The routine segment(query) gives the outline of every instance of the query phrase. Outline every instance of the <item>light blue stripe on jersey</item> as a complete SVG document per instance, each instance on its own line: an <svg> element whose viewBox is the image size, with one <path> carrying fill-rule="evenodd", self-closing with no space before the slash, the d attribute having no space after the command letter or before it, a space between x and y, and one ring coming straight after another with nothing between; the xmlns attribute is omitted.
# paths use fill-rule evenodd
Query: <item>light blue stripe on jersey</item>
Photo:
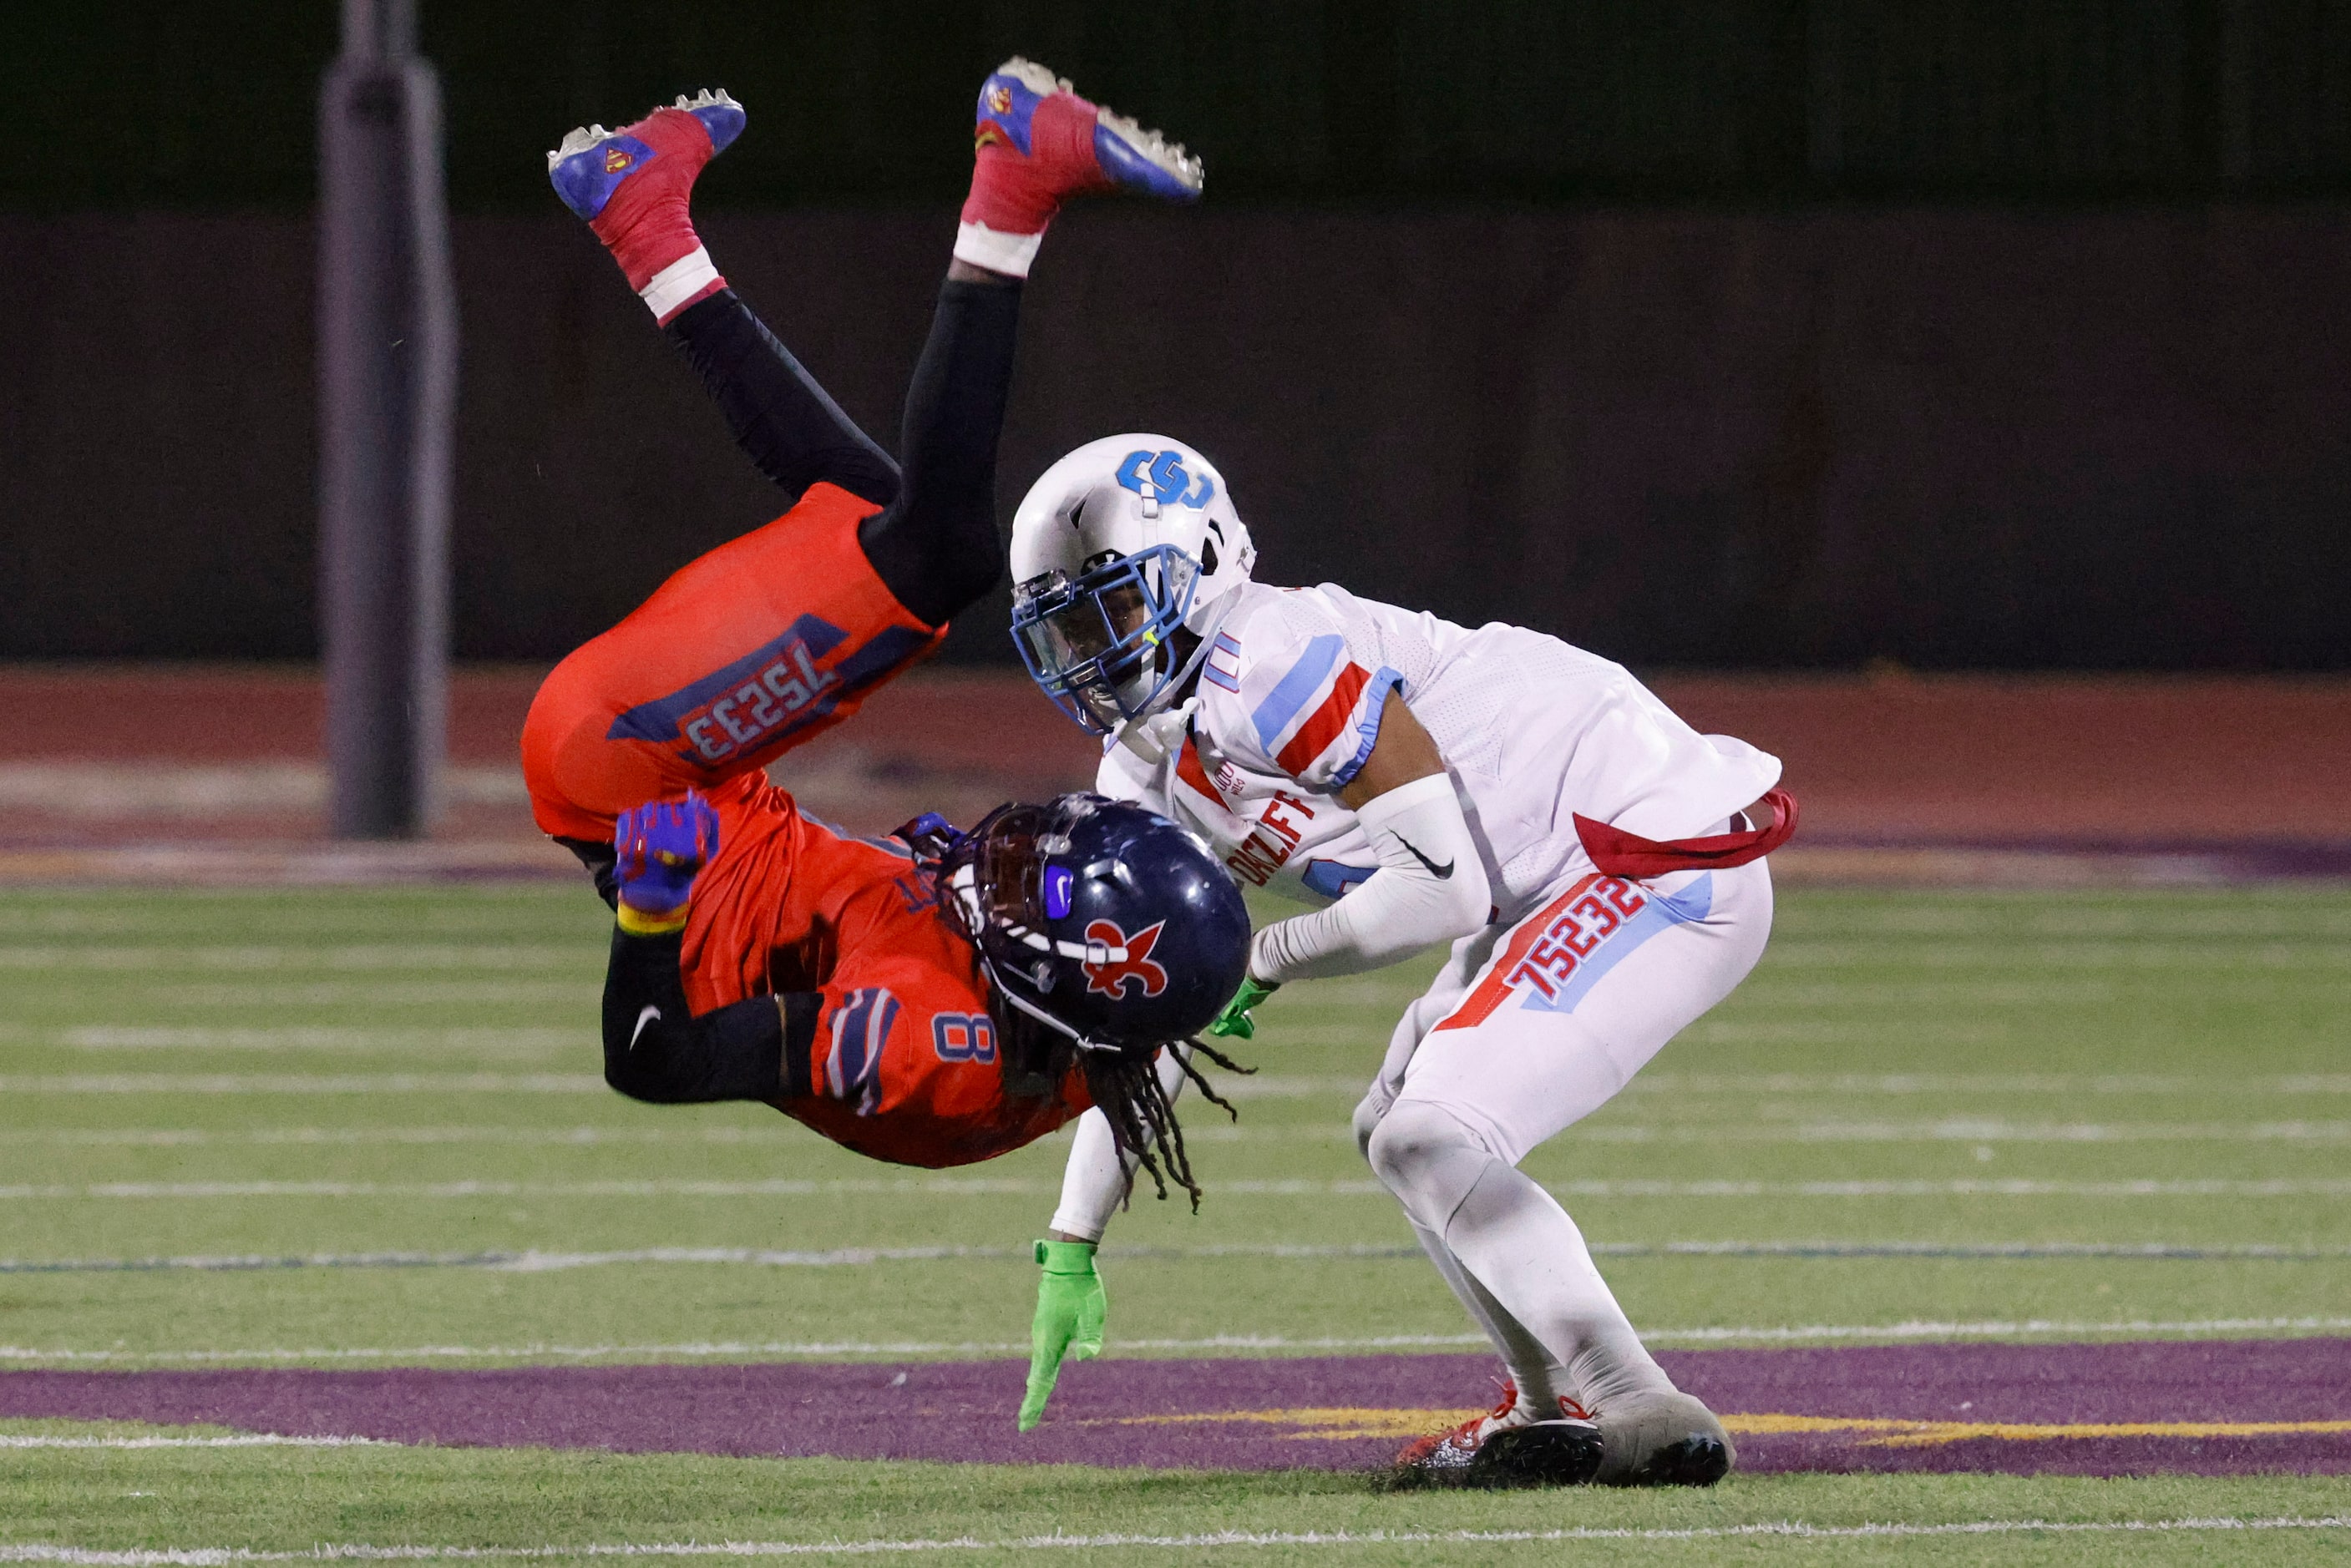
<svg viewBox="0 0 2351 1568"><path fill-rule="evenodd" d="M1333 793L1346 787L1367 762L1378 740L1385 700L1389 691L1401 688L1402 675L1390 668L1384 666L1372 679L1358 701L1364 706L1364 715L1358 724L1359 744L1356 753L1332 775L1330 787Z"/></svg>
<svg viewBox="0 0 2351 1568"><path fill-rule="evenodd" d="M1652 937L1677 925L1703 920L1711 910L1711 872L1708 872L1669 897L1644 888L1648 902L1598 945L1552 996L1546 997L1531 986L1525 990L1523 1005L1527 1010L1560 1012L1572 1012L1596 981Z"/></svg>
<svg viewBox="0 0 2351 1568"><path fill-rule="evenodd" d="M1298 659L1251 716L1262 746L1270 753L1277 751L1279 738L1319 690L1344 651L1343 639L1337 634L1325 634L1313 639Z"/></svg>
<svg viewBox="0 0 2351 1568"><path fill-rule="evenodd" d="M1378 870L1378 867L1358 867L1329 859L1316 858L1311 860L1301 875L1301 881L1308 889L1327 899L1336 900L1355 886L1368 879Z"/></svg>

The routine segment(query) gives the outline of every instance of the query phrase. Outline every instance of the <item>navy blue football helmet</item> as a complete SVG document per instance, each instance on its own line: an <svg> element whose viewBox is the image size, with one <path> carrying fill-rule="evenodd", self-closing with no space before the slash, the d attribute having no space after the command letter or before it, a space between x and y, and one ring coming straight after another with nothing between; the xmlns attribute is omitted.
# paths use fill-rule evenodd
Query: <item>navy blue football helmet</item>
<svg viewBox="0 0 2351 1568"><path fill-rule="evenodd" d="M1085 1049L1144 1055L1202 1032L1238 991L1245 976L1250 935L1249 917L1233 878L1199 837L1143 807L1075 792L1041 805L1000 805L966 835L937 838L941 902L974 941L992 984L1011 1007ZM923 821L902 830L921 853Z"/></svg>

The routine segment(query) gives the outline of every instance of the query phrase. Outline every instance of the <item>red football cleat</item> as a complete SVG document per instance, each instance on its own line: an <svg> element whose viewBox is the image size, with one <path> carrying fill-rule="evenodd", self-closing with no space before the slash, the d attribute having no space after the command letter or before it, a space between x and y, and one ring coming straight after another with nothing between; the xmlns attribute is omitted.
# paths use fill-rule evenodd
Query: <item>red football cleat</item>
<svg viewBox="0 0 2351 1568"><path fill-rule="evenodd" d="M1048 68L1016 56L982 84L976 117L974 180L961 215L956 257L996 271L1025 276L1046 226L1068 197L1127 189L1169 200L1196 200L1202 187L1202 162L1160 135L1085 100Z"/></svg>
<svg viewBox="0 0 2351 1568"><path fill-rule="evenodd" d="M700 170L738 134L746 119L741 106L723 91L705 92L661 109L614 132L597 125L574 129L549 156L549 179L559 195L608 247L631 284L664 323L692 303L725 286L692 226L689 202Z"/></svg>
<svg viewBox="0 0 2351 1568"><path fill-rule="evenodd" d="M1395 1464L1399 1478L1425 1484L1492 1488L1578 1485L1591 1482L1602 1461L1602 1438L1598 1428L1581 1407L1562 1397L1557 1418L1528 1418L1519 1411L1516 1384L1505 1382L1500 1401L1489 1415L1473 1417L1447 1431L1421 1438L1400 1452Z"/></svg>

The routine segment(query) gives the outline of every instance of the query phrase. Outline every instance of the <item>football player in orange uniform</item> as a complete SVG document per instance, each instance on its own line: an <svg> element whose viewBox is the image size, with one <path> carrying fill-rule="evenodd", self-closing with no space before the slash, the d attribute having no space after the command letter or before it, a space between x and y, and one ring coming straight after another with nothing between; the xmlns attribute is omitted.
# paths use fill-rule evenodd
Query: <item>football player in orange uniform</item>
<svg viewBox="0 0 2351 1568"><path fill-rule="evenodd" d="M863 435L724 283L692 225L688 202L696 175L744 127L744 109L722 91L681 100L617 131L575 130L549 159L556 191L600 238L719 403L739 444L793 502L782 516L687 565L625 620L565 659L535 697L521 742L537 823L581 857L619 914L604 1010L607 1078L622 1092L650 1101L762 1100L860 1153L919 1167L962 1165L1017 1148L1101 1103L1130 1146L1195 1193L1167 1100L1187 1055L1160 1049L1202 1029L1238 986L1249 929L1237 889L1200 843L1159 816L1089 795L1000 809L967 835L926 815L887 842L851 837L809 819L762 772L768 763L852 713L869 692L935 649L949 618L991 587L1002 568L992 489L1022 278L1063 198L1123 187L1177 200L1197 194L1200 168L1178 148L1087 102L1040 68L1015 59L982 86L974 184L933 326L907 397L899 463Z"/></svg>

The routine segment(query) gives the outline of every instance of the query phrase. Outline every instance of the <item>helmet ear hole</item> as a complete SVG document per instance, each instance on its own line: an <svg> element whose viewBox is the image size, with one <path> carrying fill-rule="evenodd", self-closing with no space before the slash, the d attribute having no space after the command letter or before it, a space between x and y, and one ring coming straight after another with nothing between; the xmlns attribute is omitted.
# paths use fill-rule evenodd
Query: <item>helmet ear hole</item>
<svg viewBox="0 0 2351 1568"><path fill-rule="evenodd" d="M1212 575L1217 570L1218 561L1216 541L1212 538L1203 539L1202 556L1202 568L1204 574Z"/></svg>

